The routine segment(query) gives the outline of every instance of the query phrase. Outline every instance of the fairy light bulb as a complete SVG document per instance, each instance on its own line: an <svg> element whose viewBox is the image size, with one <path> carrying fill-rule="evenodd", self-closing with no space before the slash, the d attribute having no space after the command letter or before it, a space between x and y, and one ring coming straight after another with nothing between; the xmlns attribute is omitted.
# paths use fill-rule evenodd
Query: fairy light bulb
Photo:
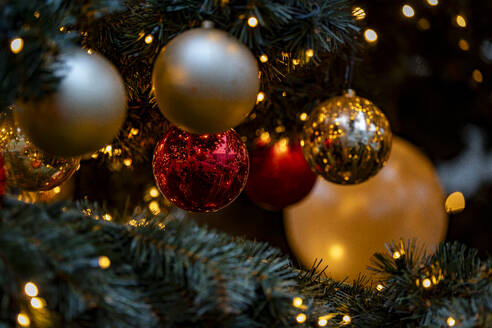
<svg viewBox="0 0 492 328"><path fill-rule="evenodd" d="M437 6L439 2L438 0L427 0L428 5L433 6Z"/></svg>
<svg viewBox="0 0 492 328"><path fill-rule="evenodd" d="M465 207L465 200L464 195L460 192L453 192L446 198L445 205L445 209L448 214L454 214L459 213L463 211Z"/></svg>
<svg viewBox="0 0 492 328"><path fill-rule="evenodd" d="M13 39L12 39L10 43L10 48L12 53L17 54L21 52L23 48L24 44L24 42L22 38L21 37L17 37Z"/></svg>
<svg viewBox="0 0 492 328"><path fill-rule="evenodd" d="M415 12L412 6L405 4L402 8L402 12L405 17L410 18L414 17L415 16Z"/></svg>
<svg viewBox="0 0 492 328"><path fill-rule="evenodd" d="M302 113L301 113L299 117L301 121L306 121L308 117L308 114L304 112Z"/></svg>
<svg viewBox="0 0 492 328"><path fill-rule="evenodd" d="M112 216L109 214L107 213L102 216L102 218L106 221L112 221Z"/></svg>
<svg viewBox="0 0 492 328"><path fill-rule="evenodd" d="M35 297L31 299L30 304L34 309L41 309L45 307L46 306L46 302L42 298L38 297Z"/></svg>
<svg viewBox="0 0 492 328"><path fill-rule="evenodd" d="M298 297L295 297L292 302L293 306L298 308L302 306L303 302L302 298Z"/></svg>
<svg viewBox="0 0 492 328"><path fill-rule="evenodd" d="M468 25L467 24L465 17L461 15L456 15L455 18L456 24L460 27L464 28Z"/></svg>
<svg viewBox="0 0 492 328"><path fill-rule="evenodd" d="M160 206L158 202L157 201L153 201L151 202L150 202L148 207L152 214L157 215L161 212Z"/></svg>
<svg viewBox="0 0 492 328"><path fill-rule="evenodd" d="M268 61L268 56L265 54L263 54L259 57L260 61L260 62L265 63Z"/></svg>
<svg viewBox="0 0 492 328"><path fill-rule="evenodd" d="M154 38L153 37L152 35L148 34L144 39L144 41L146 44L150 44L152 43Z"/></svg>
<svg viewBox="0 0 492 328"><path fill-rule="evenodd" d="M425 278L422 282L422 286L425 288L427 288L431 287L432 283L430 279L429 278Z"/></svg>
<svg viewBox="0 0 492 328"><path fill-rule="evenodd" d="M149 191L149 195L154 198L158 197L159 196L159 192L157 188L156 187L152 187Z"/></svg>
<svg viewBox="0 0 492 328"><path fill-rule="evenodd" d="M378 291L382 291L384 288L385 287L381 284L378 284L376 287L376 288Z"/></svg>
<svg viewBox="0 0 492 328"><path fill-rule="evenodd" d="M255 28L258 24L258 19L256 17L252 16L248 18L248 25L253 28Z"/></svg>
<svg viewBox="0 0 492 328"><path fill-rule="evenodd" d="M303 323L305 322L307 318L305 314L303 313L299 313L296 317L296 321L299 323Z"/></svg>
<svg viewBox="0 0 492 328"><path fill-rule="evenodd" d="M352 11L352 15L353 15L355 20L361 20L365 19L366 15L366 13L364 9L358 6L355 6Z"/></svg>
<svg viewBox="0 0 492 328"><path fill-rule="evenodd" d="M31 326L30 325L30 321L29 317L25 314L23 313L19 313L17 316L17 322L20 326L25 327Z"/></svg>
<svg viewBox="0 0 492 328"><path fill-rule="evenodd" d="M396 251L395 251L392 256L393 256L394 259L399 259L401 256L400 252Z"/></svg>
<svg viewBox="0 0 492 328"><path fill-rule="evenodd" d="M351 322L351 317L348 315L344 315L342 319L343 324L347 325L348 324Z"/></svg>
<svg viewBox="0 0 492 328"><path fill-rule="evenodd" d="M310 49L306 50L306 55L309 59L310 58L314 56L314 51L313 49Z"/></svg>
<svg viewBox="0 0 492 328"><path fill-rule="evenodd" d="M328 321L326 318L322 317L318 319L318 326L323 327L327 325Z"/></svg>
<svg viewBox="0 0 492 328"><path fill-rule="evenodd" d="M31 297L35 297L38 295L39 291L37 286L33 282L29 282L25 284L24 290L26 294L27 295Z"/></svg>
<svg viewBox="0 0 492 328"><path fill-rule="evenodd" d="M378 36L375 30L369 28L365 30L364 35L365 40L369 43L373 43L377 41L378 37Z"/></svg>
<svg viewBox="0 0 492 328"><path fill-rule="evenodd" d="M450 317L447 318L447 322L446 320L448 326L451 327L455 326L456 322L454 318L450 316Z"/></svg>
<svg viewBox="0 0 492 328"><path fill-rule="evenodd" d="M257 95L257 103L259 103L263 101L264 101L265 97L265 93L260 91Z"/></svg>
<svg viewBox="0 0 492 328"><path fill-rule="evenodd" d="M458 43L459 48L464 51L468 51L470 47L468 42L464 39L460 39Z"/></svg>
<svg viewBox="0 0 492 328"><path fill-rule="evenodd" d="M476 69L472 72L472 77L474 81L478 83L482 83L483 81L483 75L480 70Z"/></svg>
<svg viewBox="0 0 492 328"><path fill-rule="evenodd" d="M110 267L111 265L111 260L106 256L100 256L98 259L98 264L100 268L104 270Z"/></svg>

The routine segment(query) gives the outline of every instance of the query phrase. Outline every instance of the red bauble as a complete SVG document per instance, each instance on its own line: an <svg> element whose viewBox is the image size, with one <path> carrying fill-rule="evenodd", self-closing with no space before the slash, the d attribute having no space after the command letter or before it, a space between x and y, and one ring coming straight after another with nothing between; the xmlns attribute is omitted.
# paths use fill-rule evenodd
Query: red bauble
<svg viewBox="0 0 492 328"><path fill-rule="evenodd" d="M266 209L273 210L280 210L287 206L298 202L308 195L315 183L317 176L310 168L303 155L302 148L297 142L290 141L283 139L272 144L268 145L259 143L256 149L251 152L251 163L249 179L246 188L246 192L249 198L258 205Z"/></svg>
<svg viewBox="0 0 492 328"><path fill-rule="evenodd" d="M183 209L196 212L207 212L219 210L232 202L240 193L246 184L249 168L248 152L240 137L235 131L231 130L222 133L201 135L193 134L172 127L169 131L157 145L154 153L153 162L154 177L162 194L174 204Z"/></svg>

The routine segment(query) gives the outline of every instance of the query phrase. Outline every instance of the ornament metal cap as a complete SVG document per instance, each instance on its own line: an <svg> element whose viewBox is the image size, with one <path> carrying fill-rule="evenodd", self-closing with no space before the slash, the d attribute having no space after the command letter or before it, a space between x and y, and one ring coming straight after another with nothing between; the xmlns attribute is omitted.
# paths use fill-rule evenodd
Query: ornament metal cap
<svg viewBox="0 0 492 328"><path fill-rule="evenodd" d="M344 91L344 95L350 97L355 97L356 95L356 93L354 89L349 89L351 88L347 89Z"/></svg>
<svg viewBox="0 0 492 328"><path fill-rule="evenodd" d="M214 28L215 25L214 22L213 22L209 20L205 20L204 22L203 20L201 27L206 29L210 29Z"/></svg>

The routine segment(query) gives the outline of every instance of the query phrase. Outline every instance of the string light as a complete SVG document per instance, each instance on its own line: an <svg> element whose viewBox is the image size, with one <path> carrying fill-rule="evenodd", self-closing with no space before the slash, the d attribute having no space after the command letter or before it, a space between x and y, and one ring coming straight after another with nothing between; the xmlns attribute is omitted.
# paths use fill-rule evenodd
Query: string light
<svg viewBox="0 0 492 328"><path fill-rule="evenodd" d="M35 11L33 15L34 15L35 18L39 19L40 15L39 11Z"/></svg>
<svg viewBox="0 0 492 328"><path fill-rule="evenodd" d="M153 42L154 37L152 35L148 34L144 39L144 42L147 44L149 44Z"/></svg>
<svg viewBox="0 0 492 328"><path fill-rule="evenodd" d="M375 30L369 28L367 29L366 29L364 33L364 37L367 42L372 43L376 42L378 38L378 36Z"/></svg>
<svg viewBox="0 0 492 328"><path fill-rule="evenodd" d="M58 186L54 188L53 191L55 194L59 194L61 192L61 188Z"/></svg>
<svg viewBox="0 0 492 328"><path fill-rule="evenodd" d="M473 80L478 83L482 83L483 81L483 76L481 72L479 71L481 70L475 69L472 73Z"/></svg>
<svg viewBox="0 0 492 328"><path fill-rule="evenodd" d="M252 16L248 18L248 25L253 28L257 26L258 24L258 19L256 17Z"/></svg>
<svg viewBox="0 0 492 328"><path fill-rule="evenodd" d="M40 309L45 307L46 303L43 298L35 297L31 299L30 303L32 307L36 309Z"/></svg>
<svg viewBox="0 0 492 328"><path fill-rule="evenodd" d="M460 192L453 192L446 198L445 205L445 209L448 214L452 214L459 213L463 211L465 207L465 200L464 195Z"/></svg>
<svg viewBox="0 0 492 328"><path fill-rule="evenodd" d="M427 0L427 3L431 6L437 6L438 4L438 0Z"/></svg>
<svg viewBox="0 0 492 328"><path fill-rule="evenodd" d="M265 97L265 96L264 92L262 92L260 91L257 95L257 103L261 103L260 102L264 101Z"/></svg>
<svg viewBox="0 0 492 328"><path fill-rule="evenodd" d="M23 38L17 37L13 39L12 39L10 43L10 48L12 52L12 53L17 54L22 51L24 44Z"/></svg>
<svg viewBox="0 0 492 328"><path fill-rule="evenodd" d="M112 216L109 214L107 213L102 216L105 221L112 221Z"/></svg>
<svg viewBox="0 0 492 328"><path fill-rule="evenodd" d="M150 211L155 215L158 215L160 212L160 207L158 202L156 201L152 201L151 203L150 201L149 207L148 205Z"/></svg>
<svg viewBox="0 0 492 328"><path fill-rule="evenodd" d="M298 308L302 306L303 302L302 298L298 297L294 297L296 298L293 298L293 306Z"/></svg>
<svg viewBox="0 0 492 328"><path fill-rule="evenodd" d="M425 288L427 288L431 287L432 283L430 279L429 278L425 278L422 282L422 286Z"/></svg>
<svg viewBox="0 0 492 328"><path fill-rule="evenodd" d="M100 268L104 270L110 267L111 266L111 262L109 258L110 257L104 256L100 256L98 259L98 264Z"/></svg>
<svg viewBox="0 0 492 328"><path fill-rule="evenodd" d="M306 50L306 55L309 59L310 58L314 56L314 53L313 49L310 49Z"/></svg>
<svg viewBox="0 0 492 328"><path fill-rule="evenodd" d="M152 187L149 191L149 195L154 198L158 197L159 196L159 192L157 188L156 187Z"/></svg>
<svg viewBox="0 0 492 328"><path fill-rule="evenodd" d="M266 54L262 54L259 58L262 63L266 63L268 60L268 56Z"/></svg>
<svg viewBox="0 0 492 328"><path fill-rule="evenodd" d="M30 325L30 321L29 317L26 314L20 313L17 316L17 322L20 326L24 327L28 327Z"/></svg>
<svg viewBox="0 0 492 328"><path fill-rule="evenodd" d="M295 59L295 57L292 61L293 64L295 65L299 65L300 64L300 60L299 59Z"/></svg>
<svg viewBox="0 0 492 328"><path fill-rule="evenodd" d="M378 291L382 291L384 288L385 287L381 284L378 284L376 287L376 288Z"/></svg>
<svg viewBox="0 0 492 328"><path fill-rule="evenodd" d="M301 121L306 121L308 117L308 114L304 112L302 113L301 113L299 117Z"/></svg>
<svg viewBox="0 0 492 328"><path fill-rule="evenodd" d="M392 256L393 256L394 259L399 259L401 256L400 252L396 251L395 251Z"/></svg>
<svg viewBox="0 0 492 328"><path fill-rule="evenodd" d="M422 30L426 30L430 29L430 22L425 18L421 18L417 23L418 28Z"/></svg>
<svg viewBox="0 0 492 328"><path fill-rule="evenodd" d="M269 132L263 132L260 136L260 140L264 143L269 143L271 140ZM302 301L301 299L301 303L302 305Z"/></svg>
<svg viewBox="0 0 492 328"><path fill-rule="evenodd" d="M32 282L29 282L25 284L24 290L26 294L27 295L31 297L35 297L38 295L39 291L37 286Z"/></svg>
<svg viewBox="0 0 492 328"><path fill-rule="evenodd" d="M446 320L448 326L451 327L455 326L456 322L454 318L450 316L450 317L447 318L447 322Z"/></svg>
<svg viewBox="0 0 492 328"><path fill-rule="evenodd" d="M459 48L464 51L468 51L470 47L469 48L469 43L465 40L464 39L460 39L458 43Z"/></svg>
<svg viewBox="0 0 492 328"><path fill-rule="evenodd" d="M132 164L132 160L131 158L127 158L123 160L123 164L128 167L130 167Z"/></svg>
<svg viewBox="0 0 492 328"><path fill-rule="evenodd" d="M94 52L94 50L92 49L87 49L87 53L90 55L92 55Z"/></svg>
<svg viewBox="0 0 492 328"><path fill-rule="evenodd" d="M328 321L326 318L322 317L318 319L318 326L323 327L327 325Z"/></svg>
<svg viewBox="0 0 492 328"><path fill-rule="evenodd" d="M343 324L347 325L348 324L351 322L351 317L349 315L345 315L345 317L344 315L342 319L343 323Z"/></svg>
<svg viewBox="0 0 492 328"><path fill-rule="evenodd" d="M305 314L303 313L299 313L296 317L296 321L299 323L303 323L305 322L307 318Z"/></svg>
<svg viewBox="0 0 492 328"><path fill-rule="evenodd" d="M353 8L352 13L356 21L357 20L362 20L366 17L366 13L363 8L357 6Z"/></svg>
<svg viewBox="0 0 492 328"><path fill-rule="evenodd" d="M455 19L456 23L459 27L465 28L467 24L465 17L461 15L456 15Z"/></svg>
<svg viewBox="0 0 492 328"><path fill-rule="evenodd" d="M410 18L415 16L415 12L413 8L409 4L408 6L407 4L402 7L402 12L405 17Z"/></svg>

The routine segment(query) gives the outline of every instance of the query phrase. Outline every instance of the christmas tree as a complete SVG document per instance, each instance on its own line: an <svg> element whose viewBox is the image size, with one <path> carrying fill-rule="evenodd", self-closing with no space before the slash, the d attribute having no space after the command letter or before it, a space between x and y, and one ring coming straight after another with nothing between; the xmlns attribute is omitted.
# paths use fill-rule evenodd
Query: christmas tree
<svg viewBox="0 0 492 328"><path fill-rule="evenodd" d="M490 228L479 228L488 218L483 199L490 187L474 181L490 178L491 159L481 147L492 117L484 109L490 88L486 78L492 61L486 14L491 4L428 0L419 2L320 0L299 1L153 0L21 0L0 2L0 116L0 195L0 327L483 327L492 326L492 258L483 254L490 249ZM447 218L467 218L470 206L479 225L471 233L459 235L460 226L452 221L446 238ZM472 143L468 150L455 144L466 123ZM464 104L472 104L472 114L462 112Z"/></svg>

